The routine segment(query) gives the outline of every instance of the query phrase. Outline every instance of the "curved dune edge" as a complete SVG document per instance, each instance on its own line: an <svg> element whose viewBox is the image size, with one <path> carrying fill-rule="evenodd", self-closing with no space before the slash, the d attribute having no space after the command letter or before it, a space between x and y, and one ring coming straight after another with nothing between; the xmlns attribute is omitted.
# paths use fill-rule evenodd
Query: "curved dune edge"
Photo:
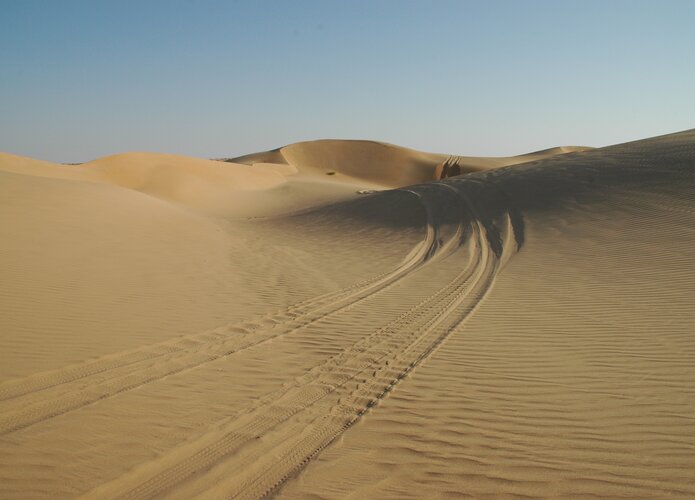
<svg viewBox="0 0 695 500"><path fill-rule="evenodd" d="M279 186L286 182L286 173L279 169L264 168L255 169L246 165L221 162L177 155L141 152L132 152L109 156L78 165L63 165L0 153L0 171L58 179L105 183L138 191L162 199L198 208L224 204L233 193L264 190Z"/></svg>
<svg viewBox="0 0 695 500"><path fill-rule="evenodd" d="M246 155L228 160L233 162L254 165L260 163L280 163L290 165L302 171L328 174L336 172L358 179L362 179L389 187L402 187L441 178L537 160L561 154L591 150L587 147L571 146L558 147L511 157L478 157L456 156L422 152L382 142L359 140L340 140L326 139L291 144L274 150ZM448 175L442 170L446 163L455 163L457 168Z"/></svg>
<svg viewBox="0 0 695 500"><path fill-rule="evenodd" d="M98 182L129 189L195 209L227 215L244 217L253 216L281 215L351 197L356 193L366 190L400 187L419 183L589 149L578 147L560 147L512 157L467 157L428 153L374 141L321 140L293 144L271 151L218 161L161 153L135 152L116 154L76 165L62 165L0 152L0 171L65 180ZM261 194L274 188L284 188L282 194Z"/></svg>

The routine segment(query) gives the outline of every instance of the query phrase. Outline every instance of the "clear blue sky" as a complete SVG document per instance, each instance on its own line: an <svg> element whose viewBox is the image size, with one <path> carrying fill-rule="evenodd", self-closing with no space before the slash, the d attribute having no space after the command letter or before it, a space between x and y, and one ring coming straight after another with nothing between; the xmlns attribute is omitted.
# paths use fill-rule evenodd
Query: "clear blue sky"
<svg viewBox="0 0 695 500"><path fill-rule="evenodd" d="M695 127L695 0L470 1L351 1L83 0L0 0L0 150L55 161L81 161L117 152L139 150L168 152L207 157L232 156L276 147L296 141L323 138L362 138L380 140L428 151L474 155L514 154L561 144L606 145Z"/></svg>

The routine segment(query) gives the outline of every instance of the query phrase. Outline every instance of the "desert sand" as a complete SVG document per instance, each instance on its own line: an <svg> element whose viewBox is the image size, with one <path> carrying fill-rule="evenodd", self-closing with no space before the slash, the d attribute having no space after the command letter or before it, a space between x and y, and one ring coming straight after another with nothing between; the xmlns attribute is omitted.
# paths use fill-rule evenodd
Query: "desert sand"
<svg viewBox="0 0 695 500"><path fill-rule="evenodd" d="M560 147L513 157L481 158L421 152L378 142L327 140L298 143L270 151L217 161L154 153L125 153L75 165L62 165L1 153L0 164L0 498L337 498L560 497L695 497L695 130L602 148Z"/></svg>

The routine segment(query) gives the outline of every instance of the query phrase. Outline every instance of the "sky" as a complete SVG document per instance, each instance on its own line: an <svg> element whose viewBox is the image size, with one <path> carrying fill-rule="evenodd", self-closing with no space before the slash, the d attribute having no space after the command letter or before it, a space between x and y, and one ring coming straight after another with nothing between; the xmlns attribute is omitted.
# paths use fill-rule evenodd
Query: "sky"
<svg viewBox="0 0 695 500"><path fill-rule="evenodd" d="M348 0L236 0L0 0L0 151L60 162L83 161L124 151L156 151L212 158L228 157L275 148L298 141L331 138L379 140L426 151L475 156L512 155L560 145L602 146L695 128L695 0L470 1Z"/></svg>

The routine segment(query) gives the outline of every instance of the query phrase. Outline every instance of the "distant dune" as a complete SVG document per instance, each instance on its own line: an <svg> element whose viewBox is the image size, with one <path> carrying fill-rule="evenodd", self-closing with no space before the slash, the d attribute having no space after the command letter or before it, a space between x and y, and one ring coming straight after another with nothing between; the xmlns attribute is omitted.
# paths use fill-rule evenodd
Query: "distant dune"
<svg viewBox="0 0 695 500"><path fill-rule="evenodd" d="M245 165L235 164L222 165L214 161L174 155L153 153L126 153L114 155L77 165L61 165L0 153L0 171L58 179L100 182L132 189L164 200L177 202L197 208L210 207L225 201L233 192L266 189L274 187L286 181L282 173L269 169L252 169Z"/></svg>
<svg viewBox="0 0 695 500"><path fill-rule="evenodd" d="M287 164L300 169L326 173L337 172L353 178L369 181L390 187L400 187L442 178L443 166L448 163L457 166L456 175L531 161L560 154L591 149L584 147L559 147L513 157L471 157L453 156L421 152L381 142L356 140L318 140L292 144L275 150L247 155L229 160L238 163L253 165L258 163Z"/></svg>
<svg viewBox="0 0 695 500"><path fill-rule="evenodd" d="M0 498L196 498L279 496L284 498L603 497L695 498L695 129L675 134L603 148L561 147L508 158L482 158L420 152L379 142L327 140L299 143L222 162L153 153L126 153L70 167L0 153Z"/></svg>

